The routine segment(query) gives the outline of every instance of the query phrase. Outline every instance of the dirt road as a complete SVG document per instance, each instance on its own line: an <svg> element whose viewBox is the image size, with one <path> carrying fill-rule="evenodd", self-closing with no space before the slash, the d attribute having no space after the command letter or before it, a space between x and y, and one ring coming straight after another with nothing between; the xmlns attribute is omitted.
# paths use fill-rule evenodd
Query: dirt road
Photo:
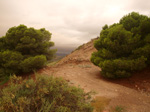
<svg viewBox="0 0 150 112"><path fill-rule="evenodd" d="M150 112L150 95L146 93L117 84L111 82L107 80L106 80L100 76L100 68L97 67L90 62L90 57L92 52L97 50L93 47L93 40L85 45L83 45L80 49L75 51L71 54L62 59L62 60L55 65L53 66L46 67L46 68L41 70L40 72L44 73L42 74L53 75L57 77L62 77L66 79L71 84L78 86L78 85L86 91L90 91L92 90L96 92L97 93L96 96L101 96L110 99L110 102L106 109L107 110L108 110L112 107L119 105L123 106L126 108L127 112Z"/></svg>

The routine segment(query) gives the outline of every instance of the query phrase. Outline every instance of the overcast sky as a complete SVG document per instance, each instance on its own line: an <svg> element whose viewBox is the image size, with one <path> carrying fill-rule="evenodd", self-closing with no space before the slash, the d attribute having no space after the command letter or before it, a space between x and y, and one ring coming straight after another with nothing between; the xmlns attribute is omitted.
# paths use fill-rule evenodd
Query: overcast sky
<svg viewBox="0 0 150 112"><path fill-rule="evenodd" d="M102 27L106 24L110 25L114 23L119 22L119 19L123 16L133 11L150 16L150 0L0 0L0 36L3 36L10 27L17 26L21 24L23 24L29 27L33 27L38 29L41 28L46 28L46 30L49 30L52 34L52 41L54 41L56 46L59 48L67 47L69 48L73 48L78 46L89 41L93 38L99 36L100 31Z"/></svg>

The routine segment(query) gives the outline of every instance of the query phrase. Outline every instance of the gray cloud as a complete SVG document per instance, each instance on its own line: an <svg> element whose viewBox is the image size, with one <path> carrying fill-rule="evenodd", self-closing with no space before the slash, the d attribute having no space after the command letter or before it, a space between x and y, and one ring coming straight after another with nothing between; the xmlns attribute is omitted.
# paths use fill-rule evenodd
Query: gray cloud
<svg viewBox="0 0 150 112"><path fill-rule="evenodd" d="M131 0L131 5L128 6L130 6L129 9L131 10L135 10L139 12L142 12L144 14L150 14L149 9L150 9L149 5L150 7L150 1L148 0L132 0L134 1Z"/></svg>
<svg viewBox="0 0 150 112"><path fill-rule="evenodd" d="M130 13L131 11L135 11L150 16L149 7L150 1L148 0L104 0L69 0L0 0L0 36L5 35L6 31L11 27L16 26L20 24L24 24L28 26L28 27L43 28L43 27L50 31L52 34L52 41L54 41L56 46L60 48L67 47L72 49L88 41L92 38L99 36L100 31L102 27L106 24L110 25L119 21L120 18L126 14Z"/></svg>

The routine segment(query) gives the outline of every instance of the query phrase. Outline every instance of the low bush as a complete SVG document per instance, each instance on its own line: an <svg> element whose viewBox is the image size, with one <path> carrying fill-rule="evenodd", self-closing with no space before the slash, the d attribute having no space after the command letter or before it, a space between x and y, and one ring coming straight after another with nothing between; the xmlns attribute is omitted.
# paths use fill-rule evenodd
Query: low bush
<svg viewBox="0 0 150 112"><path fill-rule="evenodd" d="M26 79L24 80L20 77L12 76L10 79L9 85L1 90L0 91L0 112L92 112L93 110L92 106L90 104L91 98L90 93L85 93L82 89L72 86L68 85L68 83L64 80L60 78L56 78L49 76L45 76L37 75L35 79L36 80L30 79Z"/></svg>

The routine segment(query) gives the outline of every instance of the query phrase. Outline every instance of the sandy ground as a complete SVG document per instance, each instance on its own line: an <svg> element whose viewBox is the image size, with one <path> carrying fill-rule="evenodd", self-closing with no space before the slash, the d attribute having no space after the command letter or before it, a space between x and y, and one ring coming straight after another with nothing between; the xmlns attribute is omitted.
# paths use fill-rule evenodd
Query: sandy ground
<svg viewBox="0 0 150 112"><path fill-rule="evenodd" d="M90 62L90 57L92 52L97 50L93 47L93 41L90 42L82 46L80 49L75 51L58 62L56 65L52 66L45 67L45 68L39 71L42 73L48 75L52 75L58 77L62 77L66 79L69 83L74 85L79 86L88 92L89 91L94 91L96 92L96 96L100 96L109 98L111 100L109 104L106 109L106 110L112 107L119 105L123 106L126 108L127 112L150 112L150 92L146 92L138 91L134 89L127 87L123 86L123 84L118 84L113 81L106 80L100 76L100 68L97 67Z"/></svg>

